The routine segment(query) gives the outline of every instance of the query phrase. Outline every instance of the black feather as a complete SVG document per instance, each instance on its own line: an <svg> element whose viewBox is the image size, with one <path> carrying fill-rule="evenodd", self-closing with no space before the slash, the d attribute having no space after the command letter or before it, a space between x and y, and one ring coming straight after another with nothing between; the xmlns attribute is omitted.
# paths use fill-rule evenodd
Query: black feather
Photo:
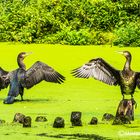
<svg viewBox="0 0 140 140"><path fill-rule="evenodd" d="M43 80L48 81L46 82L50 82L59 83L60 84L64 82L65 78L64 76L63 76L52 68L46 64L42 62L38 61L32 66L32 67L27 70L25 74L25 78L24 83L21 84L25 86L23 87L30 88L35 85L42 81Z"/></svg>
<svg viewBox="0 0 140 140"><path fill-rule="evenodd" d="M114 85L119 84L118 79L119 75L119 71L115 69L107 63L101 58L96 58L98 59L93 59L91 60L87 63L80 67L73 70L72 71L72 75L79 78L85 78L94 77L94 78L103 82L110 85Z"/></svg>
<svg viewBox="0 0 140 140"><path fill-rule="evenodd" d="M0 67L0 90L6 88L7 88L8 84L9 86L10 80L8 76L8 73L10 72L6 71Z"/></svg>

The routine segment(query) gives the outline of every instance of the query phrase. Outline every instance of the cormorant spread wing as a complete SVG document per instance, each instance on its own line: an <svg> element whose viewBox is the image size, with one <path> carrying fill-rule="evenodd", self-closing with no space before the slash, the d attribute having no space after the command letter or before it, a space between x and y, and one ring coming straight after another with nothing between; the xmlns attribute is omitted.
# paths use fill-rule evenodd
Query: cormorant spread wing
<svg viewBox="0 0 140 140"><path fill-rule="evenodd" d="M98 59L93 59L89 61L89 62L78 68L77 68L72 71L73 76L80 78L85 78L94 77L94 78L103 82L110 85L116 85L118 84L119 86L119 70L117 70L111 66L101 58L96 58Z"/></svg>
<svg viewBox="0 0 140 140"><path fill-rule="evenodd" d="M58 83L61 84L65 79L66 78L52 68L46 64L42 62L38 61L35 63L34 63L32 67L27 70L24 76L25 76L24 79L23 83L22 81L23 86L27 88L27 89L32 87L33 86L37 84L43 80L50 82Z"/></svg>
<svg viewBox="0 0 140 140"><path fill-rule="evenodd" d="M136 84L139 89L140 89L140 72L137 72L137 79Z"/></svg>
<svg viewBox="0 0 140 140"><path fill-rule="evenodd" d="M0 67L0 90L6 88L7 88L8 84L9 86L10 81L8 75L9 72L6 71Z"/></svg>

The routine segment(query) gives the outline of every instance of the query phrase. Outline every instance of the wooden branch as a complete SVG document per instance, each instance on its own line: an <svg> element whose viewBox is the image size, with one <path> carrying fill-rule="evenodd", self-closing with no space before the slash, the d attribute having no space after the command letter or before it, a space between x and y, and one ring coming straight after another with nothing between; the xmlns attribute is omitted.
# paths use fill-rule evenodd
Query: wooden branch
<svg viewBox="0 0 140 140"><path fill-rule="evenodd" d="M130 124L132 120L133 122L134 118L134 106L136 103L134 99L124 99L120 101L116 114L115 119L113 123L114 124Z"/></svg>

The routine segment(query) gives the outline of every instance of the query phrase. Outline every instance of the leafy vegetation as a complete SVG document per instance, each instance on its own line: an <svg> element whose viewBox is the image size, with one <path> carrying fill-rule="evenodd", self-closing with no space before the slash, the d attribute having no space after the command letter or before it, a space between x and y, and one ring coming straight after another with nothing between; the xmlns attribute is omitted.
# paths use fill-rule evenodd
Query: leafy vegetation
<svg viewBox="0 0 140 140"><path fill-rule="evenodd" d="M139 29L140 17L140 0L105 0L101 1L87 0L5 0L1 0L0 3L0 41L13 41L27 43L39 43L64 44L79 45L92 44L97 45L112 44L126 46L126 44L134 46L140 46L140 39L139 34L135 35L137 29ZM128 22L135 25L135 29L131 28L131 32L129 30ZM122 29L126 27L125 32L125 39L123 42L124 37L120 33ZM129 34L126 33L129 31L132 37L129 41Z"/></svg>
<svg viewBox="0 0 140 140"><path fill-rule="evenodd" d="M136 23L127 23L129 24L123 27L121 27L117 30L115 32L118 37L115 41L114 39L114 44L116 45L127 46L131 46L135 47L140 46L140 23L134 24Z"/></svg>

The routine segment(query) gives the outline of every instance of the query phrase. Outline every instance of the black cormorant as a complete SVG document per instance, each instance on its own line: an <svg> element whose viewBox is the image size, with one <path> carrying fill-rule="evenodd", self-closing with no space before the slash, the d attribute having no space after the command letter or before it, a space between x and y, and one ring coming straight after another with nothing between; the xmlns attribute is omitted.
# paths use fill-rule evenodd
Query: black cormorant
<svg viewBox="0 0 140 140"><path fill-rule="evenodd" d="M18 55L17 60L17 61L19 68L13 71L9 72L8 72L4 70L0 67L0 90L5 88L9 86L7 85L10 85L10 87L7 98L4 101L5 104L10 104L14 102L16 96L21 95L21 100L23 100L24 87L28 89L32 87L37 84L43 80L44 80L48 82L52 82L61 84L65 79L66 78L59 73L53 69L53 68L42 62L38 61L31 66L27 71L24 63L23 62L24 58L30 54L31 53L22 52Z"/></svg>
<svg viewBox="0 0 140 140"><path fill-rule="evenodd" d="M113 86L119 85L121 90L122 95L124 100L124 94L129 95L131 95L131 98L133 98L133 95L135 91L136 85L139 89L140 87L140 72L135 72L132 70L131 69L130 64L131 66L131 61L132 57L130 53L131 52L125 51L120 51L118 52L124 56L125 56L126 60L123 70L118 70L114 68L110 65L104 60L102 58L98 58L90 60L89 62L80 67L73 70L72 72L73 76L80 78L87 78L92 77L109 85L115 85Z"/></svg>

